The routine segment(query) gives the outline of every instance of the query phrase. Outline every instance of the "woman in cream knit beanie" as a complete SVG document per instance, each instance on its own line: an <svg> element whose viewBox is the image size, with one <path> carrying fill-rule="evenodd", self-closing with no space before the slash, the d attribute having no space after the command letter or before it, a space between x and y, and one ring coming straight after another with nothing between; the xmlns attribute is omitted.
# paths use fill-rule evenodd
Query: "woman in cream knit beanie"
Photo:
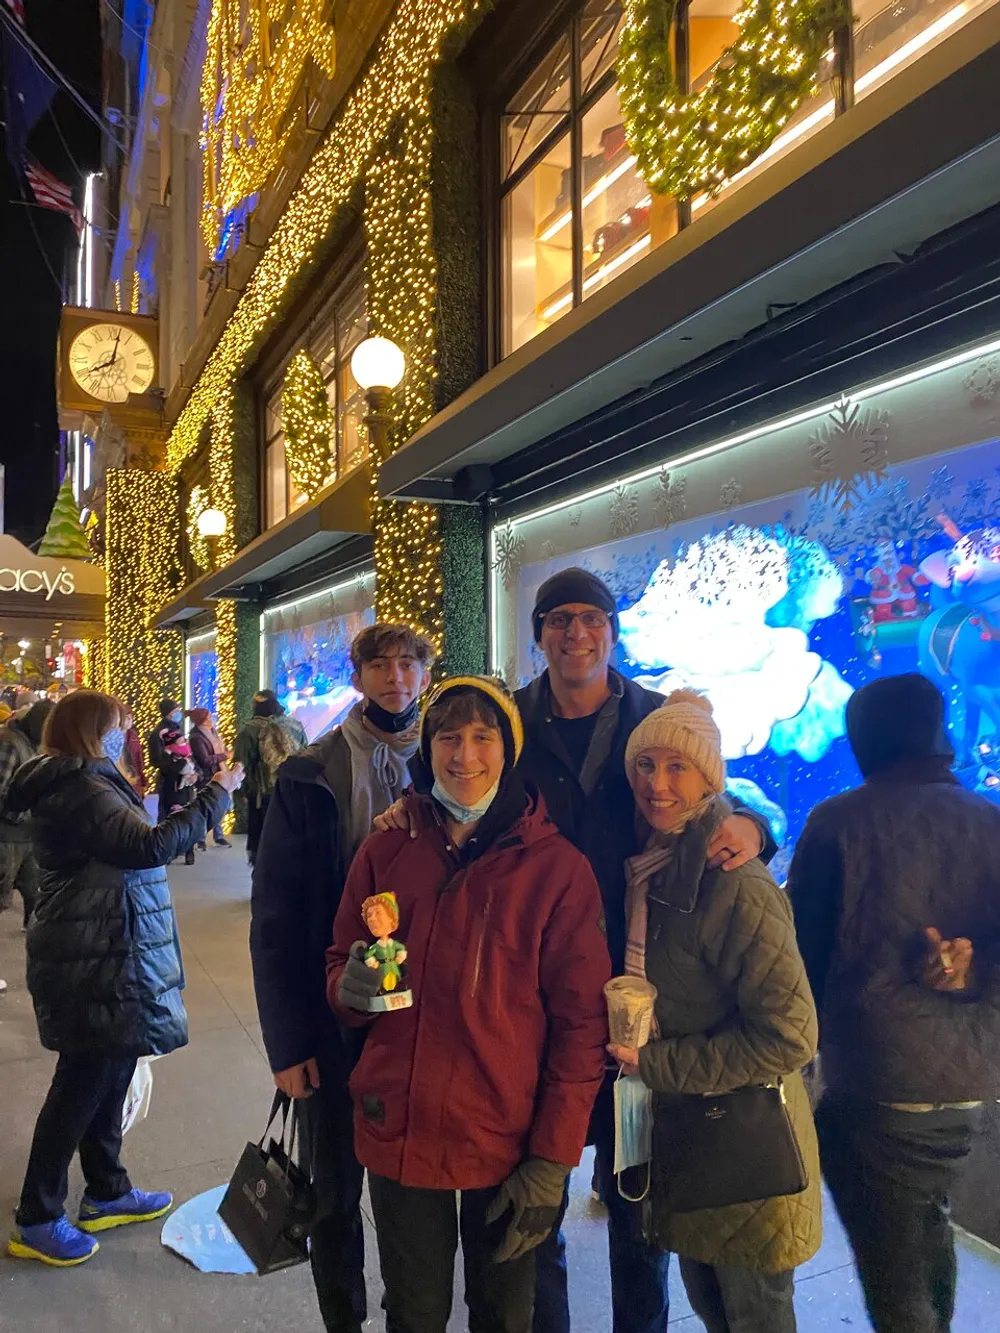
<svg viewBox="0 0 1000 1333"><path fill-rule="evenodd" d="M725 765L721 751L721 736L712 714L712 705L706 697L692 690L681 689L672 693L661 707L648 715L633 731L627 744L625 760L627 773L639 810L652 829L663 832L674 830L702 810L711 797L722 794L725 787Z"/></svg>

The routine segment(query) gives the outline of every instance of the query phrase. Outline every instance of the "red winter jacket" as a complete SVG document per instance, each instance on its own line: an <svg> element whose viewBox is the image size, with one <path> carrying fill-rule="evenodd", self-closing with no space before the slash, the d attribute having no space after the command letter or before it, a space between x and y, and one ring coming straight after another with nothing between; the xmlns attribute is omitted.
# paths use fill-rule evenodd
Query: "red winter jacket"
<svg viewBox="0 0 1000 1333"><path fill-rule="evenodd" d="M607 1027L603 986L610 976L599 889L586 859L559 834L539 797L532 797L523 816L473 860L465 859L450 844L436 805L425 797L413 802L428 822L416 840L401 831L374 834L363 843L351 865L327 957L328 998L344 1023L372 1025L350 1083L355 1106L355 1143L359 1162L378 1174L416 1188L473 1189L498 1185L523 1159L534 1155L571 1167L578 1164L604 1065ZM370 893L392 890L397 895L413 1008L367 1017L336 1004L337 985L352 943L369 937L359 906Z"/></svg>

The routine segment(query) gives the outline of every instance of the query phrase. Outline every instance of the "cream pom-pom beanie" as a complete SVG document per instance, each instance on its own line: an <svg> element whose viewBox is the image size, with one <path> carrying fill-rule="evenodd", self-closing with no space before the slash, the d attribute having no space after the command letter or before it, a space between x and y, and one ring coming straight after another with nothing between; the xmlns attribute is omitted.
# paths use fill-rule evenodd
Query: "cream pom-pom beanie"
<svg viewBox="0 0 1000 1333"><path fill-rule="evenodd" d="M674 750L685 756L699 769L714 792L721 794L725 788L725 764L721 750L721 735L713 717L712 705L707 697L691 689L680 689L671 693L662 706L646 716L632 732L626 746L625 765L630 781L634 780L636 759L645 749L666 748Z"/></svg>

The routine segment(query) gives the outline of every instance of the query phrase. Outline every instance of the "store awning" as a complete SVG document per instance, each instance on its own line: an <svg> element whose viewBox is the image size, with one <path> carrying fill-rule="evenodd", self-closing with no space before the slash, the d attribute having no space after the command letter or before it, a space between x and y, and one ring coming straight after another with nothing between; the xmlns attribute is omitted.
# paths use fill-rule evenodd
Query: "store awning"
<svg viewBox="0 0 1000 1333"><path fill-rule="evenodd" d="M162 609L153 620L156 628L175 628L201 614L216 600L260 600L264 586L301 567L310 565L356 537L370 534L371 469L366 465L357 469L245 546L225 568L207 574L188 586L180 596Z"/></svg>
<svg viewBox="0 0 1000 1333"><path fill-rule="evenodd" d="M490 467L756 329L778 312L801 304L883 263L896 263L923 242L1000 201L1000 9L994 6L863 99L855 108L715 205L708 213L500 364L429 422L380 469L382 494L454 502L473 501L491 489Z"/></svg>
<svg viewBox="0 0 1000 1333"><path fill-rule="evenodd" d="M39 556L11 535L0 535L0 633L49 639L67 638L101 638L104 633L105 603L105 573L101 567L84 561Z"/></svg>

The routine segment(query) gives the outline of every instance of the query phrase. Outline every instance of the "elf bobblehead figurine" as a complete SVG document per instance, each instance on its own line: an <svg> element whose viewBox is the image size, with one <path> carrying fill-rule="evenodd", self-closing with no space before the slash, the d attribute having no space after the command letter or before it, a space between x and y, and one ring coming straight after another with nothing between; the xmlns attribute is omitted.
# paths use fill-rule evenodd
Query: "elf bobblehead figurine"
<svg viewBox="0 0 1000 1333"><path fill-rule="evenodd" d="M407 952L404 944L392 938L392 933L399 928L399 912L395 893L383 892L369 897L361 904L361 915L376 941L365 949L364 960L367 967L380 970L380 991L370 1002L370 1010L377 1012L412 1007L412 991L401 988Z"/></svg>

